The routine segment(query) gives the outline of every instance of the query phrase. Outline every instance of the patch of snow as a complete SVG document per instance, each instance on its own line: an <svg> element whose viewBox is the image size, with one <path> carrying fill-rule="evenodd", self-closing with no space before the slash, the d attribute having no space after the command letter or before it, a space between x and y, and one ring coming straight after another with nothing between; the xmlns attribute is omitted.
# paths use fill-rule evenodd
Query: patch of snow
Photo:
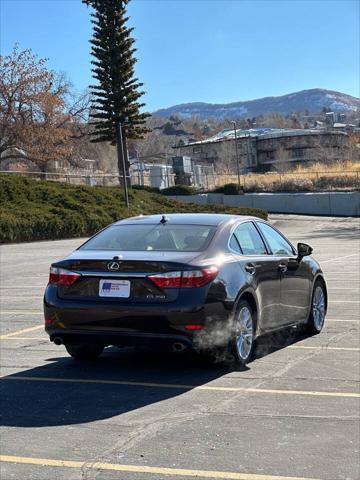
<svg viewBox="0 0 360 480"><path fill-rule="evenodd" d="M330 105L333 110L342 110L353 111L357 111L357 109L355 106L344 103L339 101L334 101L336 102L332 102L331 105Z"/></svg>

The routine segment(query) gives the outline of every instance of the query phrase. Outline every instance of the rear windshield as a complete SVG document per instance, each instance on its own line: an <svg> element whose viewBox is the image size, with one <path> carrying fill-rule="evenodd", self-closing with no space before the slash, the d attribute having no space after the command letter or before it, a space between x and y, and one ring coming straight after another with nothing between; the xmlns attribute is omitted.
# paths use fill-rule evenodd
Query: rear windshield
<svg viewBox="0 0 360 480"><path fill-rule="evenodd" d="M81 247L82 250L105 250L128 251L176 251L180 252L195 251L200 251L205 249L209 243L215 231L215 227L200 225L181 225L157 224L155 225L143 224L141 225L114 225L101 232Z"/></svg>

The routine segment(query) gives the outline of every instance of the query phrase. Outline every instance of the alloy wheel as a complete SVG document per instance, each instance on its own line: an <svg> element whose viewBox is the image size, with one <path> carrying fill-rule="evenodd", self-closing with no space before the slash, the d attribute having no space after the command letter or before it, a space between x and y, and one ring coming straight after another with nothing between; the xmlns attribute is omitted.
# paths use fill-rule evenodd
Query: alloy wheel
<svg viewBox="0 0 360 480"><path fill-rule="evenodd" d="M250 310L247 306L242 306L238 313L235 325L236 345L237 352L241 360L246 360L249 358L252 348L254 335L253 332L253 321L252 314Z"/></svg>
<svg viewBox="0 0 360 480"><path fill-rule="evenodd" d="M317 331L321 330L323 326L325 318L325 312L326 308L325 303L325 297L323 289L321 285L317 285L314 292L312 306L312 313L314 326Z"/></svg>

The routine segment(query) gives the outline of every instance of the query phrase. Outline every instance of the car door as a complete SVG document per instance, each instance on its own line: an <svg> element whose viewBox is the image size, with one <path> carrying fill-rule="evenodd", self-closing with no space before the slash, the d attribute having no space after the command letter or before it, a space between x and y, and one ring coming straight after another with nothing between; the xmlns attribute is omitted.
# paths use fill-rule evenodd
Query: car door
<svg viewBox="0 0 360 480"><path fill-rule="evenodd" d="M309 273L307 263L298 261L296 251L283 235L270 225L259 221L256 224L264 238L280 274L280 297L281 301L280 318L281 325L287 325L304 321L308 315L308 311L310 298L310 288Z"/></svg>
<svg viewBox="0 0 360 480"><path fill-rule="evenodd" d="M239 260L239 265L243 270L247 283L254 291L256 295L259 309L258 314L259 327L263 331L270 330L279 326L280 304L281 300L280 295L280 275L277 267L278 263L269 253L267 248L260 234L252 222L248 221L240 224L236 227L230 240L230 247Z"/></svg>

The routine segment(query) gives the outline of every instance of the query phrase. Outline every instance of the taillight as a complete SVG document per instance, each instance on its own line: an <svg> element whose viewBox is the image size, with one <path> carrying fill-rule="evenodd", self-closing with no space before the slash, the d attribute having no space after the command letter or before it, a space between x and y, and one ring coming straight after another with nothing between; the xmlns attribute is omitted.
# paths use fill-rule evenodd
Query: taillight
<svg viewBox="0 0 360 480"><path fill-rule="evenodd" d="M179 288L181 285L181 272L170 272L166 273L151 275L148 278L154 282L158 287L163 288Z"/></svg>
<svg viewBox="0 0 360 480"><path fill-rule="evenodd" d="M81 275L77 273L69 271L65 269L50 266L49 279L49 284L54 284L58 285L69 286L75 283L75 282Z"/></svg>
<svg viewBox="0 0 360 480"><path fill-rule="evenodd" d="M218 269L215 267L212 267L199 270L186 271L182 272L182 279L181 286L184 287L194 288L195 287L201 287L207 284L215 278L218 273Z"/></svg>
<svg viewBox="0 0 360 480"><path fill-rule="evenodd" d="M210 267L199 270L197 270L170 272L159 274L152 275L148 277L151 280L160 288L198 288L203 286L207 284L213 280L218 273L218 269L215 267Z"/></svg>

